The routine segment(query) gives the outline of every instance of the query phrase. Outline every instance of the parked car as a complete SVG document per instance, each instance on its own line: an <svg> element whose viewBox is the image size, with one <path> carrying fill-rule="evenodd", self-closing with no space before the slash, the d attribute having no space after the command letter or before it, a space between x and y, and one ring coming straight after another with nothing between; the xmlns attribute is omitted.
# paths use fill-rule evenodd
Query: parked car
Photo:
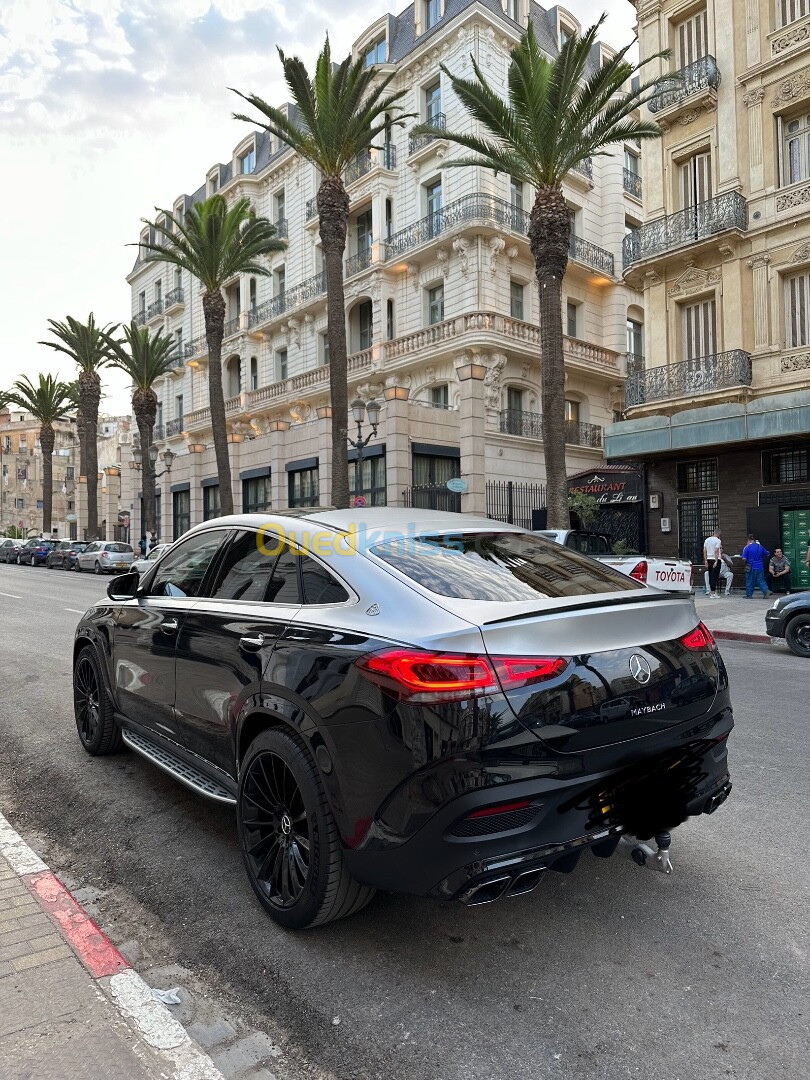
<svg viewBox="0 0 810 1080"><path fill-rule="evenodd" d="M10 563L16 562L17 554L25 541L18 539L4 538L0 543L0 562Z"/></svg>
<svg viewBox="0 0 810 1080"><path fill-rule="evenodd" d="M608 538L603 535L582 530L542 530L537 533L557 543L597 559L644 584L653 585L666 591L687 594L691 593L692 563L688 560L637 555L619 556L612 554Z"/></svg>
<svg viewBox="0 0 810 1080"><path fill-rule="evenodd" d="M805 658L810 658L810 591L804 591L780 596L766 613L765 618L767 635L776 638L784 638L789 648L795 655Z"/></svg>
<svg viewBox="0 0 810 1080"><path fill-rule="evenodd" d="M97 574L120 572L129 568L134 559L134 552L131 545L117 541L95 541L88 544L83 551L77 553L75 561L75 568L78 572L87 571L92 571Z"/></svg>
<svg viewBox="0 0 810 1080"><path fill-rule="evenodd" d="M76 556L87 548L87 542L74 540L62 540L48 554L44 565L49 568L58 568L64 570L74 570L76 561Z"/></svg>
<svg viewBox="0 0 810 1080"><path fill-rule="evenodd" d="M669 831L692 815L711 813L730 792L725 742L733 724L726 669L711 634L698 619L692 601L647 588L607 566L512 526L466 515L393 508L312 512L303 516L241 515L209 521L189 531L141 578L132 573L119 577L78 623L74 647L74 710L80 742L90 755L107 754L124 743L201 794L235 808L246 874L261 904L280 925L297 928L322 924L359 910L378 887L475 905L530 892L550 868L568 873L586 847L602 858L613 854L623 834L657 840L659 857L669 844ZM143 800L154 811L154 791Z"/></svg>
<svg viewBox="0 0 810 1080"><path fill-rule="evenodd" d="M146 557L142 556L135 559L131 565L131 569L137 573L142 574L151 569L155 562L168 548L172 546L170 543L157 544Z"/></svg>
<svg viewBox="0 0 810 1080"><path fill-rule="evenodd" d="M35 566L44 564L50 551L61 542L56 538L50 539L34 538L29 540L19 548L16 558L17 565L24 564Z"/></svg>

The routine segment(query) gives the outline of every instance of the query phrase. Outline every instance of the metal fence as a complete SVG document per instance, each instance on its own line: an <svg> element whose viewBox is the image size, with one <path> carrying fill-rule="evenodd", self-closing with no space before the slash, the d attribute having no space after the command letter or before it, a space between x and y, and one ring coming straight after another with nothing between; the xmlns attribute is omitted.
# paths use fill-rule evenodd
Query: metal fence
<svg viewBox="0 0 810 1080"><path fill-rule="evenodd" d="M521 483L510 481L486 481L486 515L491 518L528 529L532 528L532 511L544 507L546 500L546 490L543 484Z"/></svg>
<svg viewBox="0 0 810 1080"><path fill-rule="evenodd" d="M461 495L447 489L446 485L438 484L412 486L403 490L404 506L411 508L425 509L460 513L461 509Z"/></svg>

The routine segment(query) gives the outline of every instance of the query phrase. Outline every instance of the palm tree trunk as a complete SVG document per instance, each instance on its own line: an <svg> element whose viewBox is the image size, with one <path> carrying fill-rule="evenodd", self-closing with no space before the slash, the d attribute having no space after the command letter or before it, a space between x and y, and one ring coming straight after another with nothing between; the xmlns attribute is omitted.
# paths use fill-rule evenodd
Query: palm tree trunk
<svg viewBox="0 0 810 1080"><path fill-rule="evenodd" d="M143 534L148 537L156 530L155 511L155 470L149 454L149 449L152 444L154 427L157 410L157 399L154 391L135 390L132 399L133 409L139 434L141 450L141 468L143 511L141 526Z"/></svg>
<svg viewBox="0 0 810 1080"><path fill-rule="evenodd" d="M50 424L43 424L40 429L40 446L42 455L43 471L43 533L46 537L51 534L52 524L52 509L53 481L52 458L55 439L54 430Z"/></svg>
<svg viewBox="0 0 810 1080"><path fill-rule="evenodd" d="M100 376L95 372L83 372L79 374L80 405L84 418L84 438L85 460L84 464L87 490L87 528L88 536L91 540L97 538L99 530L98 519L98 455L97 436L99 407L101 396Z"/></svg>
<svg viewBox="0 0 810 1080"><path fill-rule="evenodd" d="M209 400L212 431L219 483L220 511L223 516L233 514L233 496L226 425L225 402L222 381L222 368L221 353L224 330L225 302L220 290L206 291L203 295L203 305L209 361Z"/></svg>
<svg viewBox="0 0 810 1080"><path fill-rule="evenodd" d="M541 374L541 409L546 478L547 529L568 529L570 524L565 447L565 380L562 319L562 281L567 267L570 229L570 215L561 191L556 188L540 188L531 212L529 235L539 292L540 310Z"/></svg>
<svg viewBox="0 0 810 1080"><path fill-rule="evenodd" d="M343 276L343 262L348 224L349 200L341 179L335 176L325 176L321 184L317 196L321 239L325 262L327 301L327 332L329 347L332 450L330 502L336 509L349 507L348 457L347 436L348 414L347 353Z"/></svg>

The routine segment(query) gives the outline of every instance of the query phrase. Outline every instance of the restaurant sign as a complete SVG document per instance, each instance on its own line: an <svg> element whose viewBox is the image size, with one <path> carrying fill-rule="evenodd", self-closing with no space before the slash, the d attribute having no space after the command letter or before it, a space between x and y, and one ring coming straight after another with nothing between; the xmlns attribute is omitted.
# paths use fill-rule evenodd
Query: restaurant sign
<svg viewBox="0 0 810 1080"><path fill-rule="evenodd" d="M627 471L582 473L568 479L569 495L582 494L594 497L601 505L642 503L642 475L634 470Z"/></svg>

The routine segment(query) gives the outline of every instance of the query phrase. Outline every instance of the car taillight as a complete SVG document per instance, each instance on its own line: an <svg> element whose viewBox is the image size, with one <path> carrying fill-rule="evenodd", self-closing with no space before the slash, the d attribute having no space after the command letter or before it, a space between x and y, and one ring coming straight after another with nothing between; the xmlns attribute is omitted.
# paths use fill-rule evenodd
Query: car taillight
<svg viewBox="0 0 810 1080"><path fill-rule="evenodd" d="M642 560L637 562L629 576L638 581L645 584L647 583L647 574L648 568L646 560Z"/></svg>
<svg viewBox="0 0 810 1080"><path fill-rule="evenodd" d="M490 657L477 655L430 652L418 650L395 649L365 657L357 662L358 668L372 680L412 701L458 700L484 693L506 690L553 678L566 668L568 661L562 658Z"/></svg>
<svg viewBox="0 0 810 1080"><path fill-rule="evenodd" d="M715 640L709 630L702 621L693 630L679 639L681 644L689 650L698 651L709 649L715 647Z"/></svg>
<svg viewBox="0 0 810 1080"><path fill-rule="evenodd" d="M104 551L103 551L100 553L102 558L107 558L109 557L108 552Z"/></svg>

